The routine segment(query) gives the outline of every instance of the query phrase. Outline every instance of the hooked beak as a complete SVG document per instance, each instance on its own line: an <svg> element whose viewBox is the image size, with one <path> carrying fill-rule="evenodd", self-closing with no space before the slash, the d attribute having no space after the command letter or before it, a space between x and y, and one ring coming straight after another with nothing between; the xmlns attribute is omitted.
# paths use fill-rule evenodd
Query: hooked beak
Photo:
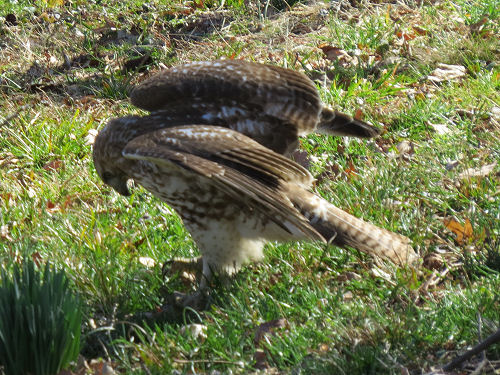
<svg viewBox="0 0 500 375"><path fill-rule="evenodd" d="M124 196L130 196L131 194L128 188L127 181L129 180L126 178L114 177L107 181L107 184L120 194Z"/></svg>

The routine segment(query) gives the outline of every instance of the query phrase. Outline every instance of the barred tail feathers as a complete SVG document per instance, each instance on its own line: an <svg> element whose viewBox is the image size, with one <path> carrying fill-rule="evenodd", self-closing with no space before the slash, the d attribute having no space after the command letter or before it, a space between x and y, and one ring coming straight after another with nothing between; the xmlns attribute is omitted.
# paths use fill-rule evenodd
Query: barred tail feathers
<svg viewBox="0 0 500 375"><path fill-rule="evenodd" d="M331 110L325 107L322 111L320 122L317 129L318 133L340 136L349 136L361 138L370 138L378 136L382 131L378 128L373 126L363 121L355 119L348 115L340 112Z"/></svg>
<svg viewBox="0 0 500 375"><path fill-rule="evenodd" d="M399 265L404 265L413 263L417 258L417 256L410 244L408 238L385 229L376 226L353 216L331 204L325 200L304 190L297 195L298 199L293 201L293 203L309 221L312 226L326 239L332 243L342 247L347 245L366 253L388 259Z"/></svg>

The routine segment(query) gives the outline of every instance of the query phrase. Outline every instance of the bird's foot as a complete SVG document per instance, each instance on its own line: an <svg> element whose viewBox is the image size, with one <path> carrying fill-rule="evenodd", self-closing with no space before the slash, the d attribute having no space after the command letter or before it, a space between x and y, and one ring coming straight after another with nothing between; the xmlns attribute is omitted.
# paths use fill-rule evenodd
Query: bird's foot
<svg viewBox="0 0 500 375"><path fill-rule="evenodd" d="M211 298L207 290L203 291L199 290L194 293L188 294L179 292L175 292L168 296L165 304L156 308L155 310L144 312L140 312L132 315L128 318L135 323L144 322L149 324L165 322L171 323L178 322L182 322L187 320L192 321L198 321L201 316L197 313L207 310L211 304Z"/></svg>
<svg viewBox="0 0 500 375"><path fill-rule="evenodd" d="M176 258L167 261L163 264L162 269L162 275L164 278L168 276L176 275L176 274L184 280L191 282L199 281L201 277L203 267L202 256L194 258Z"/></svg>
<svg viewBox="0 0 500 375"><path fill-rule="evenodd" d="M192 309L196 311L203 311L208 309L211 303L211 298L209 292L206 290L199 290L192 294L187 294L179 292L174 292L171 298L171 303L178 308L182 308L183 309L188 308Z"/></svg>

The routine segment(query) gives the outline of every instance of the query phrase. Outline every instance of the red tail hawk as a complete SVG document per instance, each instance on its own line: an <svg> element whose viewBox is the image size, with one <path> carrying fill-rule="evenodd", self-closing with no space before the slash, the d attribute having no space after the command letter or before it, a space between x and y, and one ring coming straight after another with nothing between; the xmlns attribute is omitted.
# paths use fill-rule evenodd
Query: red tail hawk
<svg viewBox="0 0 500 375"><path fill-rule="evenodd" d="M112 120L96 137L93 152L94 166L102 180L121 194L128 195L127 180L132 179L177 211L199 248L203 261L203 288L214 270L232 273L238 270L245 261L261 259L264 244L269 241L309 240L325 242L331 241L340 246L349 246L373 254L388 258L401 265L416 258L407 238L362 221L339 209L311 192L312 177L307 170L289 159L263 146L244 135L230 129L216 126L194 125L172 126L159 120L148 122L144 117L132 116Z"/></svg>

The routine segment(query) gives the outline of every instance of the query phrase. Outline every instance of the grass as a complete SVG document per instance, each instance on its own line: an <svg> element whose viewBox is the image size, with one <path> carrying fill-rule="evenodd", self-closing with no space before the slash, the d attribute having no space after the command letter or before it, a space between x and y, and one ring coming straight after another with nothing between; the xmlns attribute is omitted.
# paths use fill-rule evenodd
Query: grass
<svg viewBox="0 0 500 375"><path fill-rule="evenodd" d="M99 357L119 373L249 373L257 371L285 374L399 374L406 369L413 375L432 371L477 342L479 326L484 338L500 326L499 165L486 174L466 179L460 174L471 167L476 170L500 160L499 90L498 0L422 3L419 7L382 3L335 8L335 3L297 3L289 9L280 2L273 11L238 1L181 3L169 1L133 2L10 2L0 5L0 16L15 15L17 25L0 24L0 263L9 269L26 257L46 260L66 270L85 307L82 354L88 362ZM155 309L170 291L191 287L180 278L161 280L161 263L177 256L194 256L198 253L177 215L137 186L130 198L120 197L99 181L90 158L92 137L110 118L138 112L126 99L130 87L160 68L191 60L212 59L223 56L265 62L302 70L315 79L324 102L350 113L358 112L386 129L380 139L369 141L337 139L313 135L300 143L311 156L311 171L317 178L316 191L347 211L409 237L424 261L418 270L396 269L355 252L305 243L269 244L265 262L246 266L231 283L218 289L211 310L191 319L205 326L205 337L185 334L185 323L164 323L152 327L127 324L129 314ZM433 85L427 78L439 63L464 65L468 70L463 78ZM358 59L348 64L328 59L317 46L321 43L342 48ZM481 370L492 374L500 356L499 344L487 349L486 356L491 362ZM137 71L123 69L129 60L150 53L151 59ZM451 219L464 229L468 221L472 229L461 241L446 223ZM462 372L471 373L480 361L474 358ZM146 267L140 257L154 258L155 266Z"/></svg>

